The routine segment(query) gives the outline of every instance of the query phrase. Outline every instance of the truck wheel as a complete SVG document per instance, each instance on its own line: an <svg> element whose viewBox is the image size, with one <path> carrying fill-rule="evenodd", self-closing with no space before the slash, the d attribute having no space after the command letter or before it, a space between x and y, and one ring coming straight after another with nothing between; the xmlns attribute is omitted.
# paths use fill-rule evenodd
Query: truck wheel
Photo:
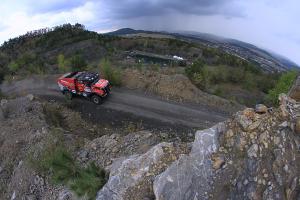
<svg viewBox="0 0 300 200"><path fill-rule="evenodd" d="M98 105L102 103L102 98L97 95L93 95L91 98L92 102Z"/></svg>
<svg viewBox="0 0 300 200"><path fill-rule="evenodd" d="M67 101L68 100L72 100L73 95L72 94L71 92L67 91L66 92L65 90L64 95Z"/></svg>

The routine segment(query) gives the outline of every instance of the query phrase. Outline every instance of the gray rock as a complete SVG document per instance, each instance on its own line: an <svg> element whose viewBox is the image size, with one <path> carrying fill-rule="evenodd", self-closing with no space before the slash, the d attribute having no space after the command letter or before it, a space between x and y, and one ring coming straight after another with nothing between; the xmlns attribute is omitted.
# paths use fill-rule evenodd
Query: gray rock
<svg viewBox="0 0 300 200"><path fill-rule="evenodd" d="M14 191L11 197L11 200L17 199L16 198L16 192Z"/></svg>
<svg viewBox="0 0 300 200"><path fill-rule="evenodd" d="M176 159L175 152L175 148L172 143L160 143L152 148L144 154L140 155L134 155L127 158L123 158L115 160L110 168L110 176L108 181L102 189L98 192L96 200L113 200L142 199L147 196L151 195L151 181L156 175L160 173L172 162ZM146 187L138 187L142 185Z"/></svg>
<svg viewBox="0 0 300 200"><path fill-rule="evenodd" d="M28 94L26 97L31 101L35 100L34 99L34 95L32 94Z"/></svg>
<svg viewBox="0 0 300 200"><path fill-rule="evenodd" d="M257 104L255 107L255 112L258 113L262 114L267 112L268 110L268 109L265 105L261 104Z"/></svg>
<svg viewBox="0 0 300 200"><path fill-rule="evenodd" d="M190 154L182 156L169 167L168 166L167 170L155 178L153 188L155 196L157 200L179 200L202 199L207 199L209 191L212 189L210 185L213 180L213 172L212 163L210 159L211 154L217 150L218 146L218 139L219 134L224 132L225 128L224 123L220 123L211 128L196 132L195 140L193 143L192 149Z"/></svg>
<svg viewBox="0 0 300 200"><path fill-rule="evenodd" d="M300 76L298 76L292 87L290 89L288 93L289 97L290 97L298 101L300 101Z"/></svg>
<svg viewBox="0 0 300 200"><path fill-rule="evenodd" d="M288 127L288 123L289 122L285 121L278 126L283 128Z"/></svg>
<svg viewBox="0 0 300 200"><path fill-rule="evenodd" d="M8 103L8 100L4 99L2 99L0 103L0 106L3 107Z"/></svg>
<svg viewBox="0 0 300 200"><path fill-rule="evenodd" d="M69 190L64 190L60 191L58 196L58 200L71 200L73 195L72 194Z"/></svg>
<svg viewBox="0 0 300 200"><path fill-rule="evenodd" d="M258 150L258 145L257 144L253 144L248 150L247 152L248 156L248 157L252 158L250 157L255 157L256 159Z"/></svg>
<svg viewBox="0 0 300 200"><path fill-rule="evenodd" d="M88 159L88 153L89 155L88 151L84 150L80 150L78 154L79 159L84 161Z"/></svg>

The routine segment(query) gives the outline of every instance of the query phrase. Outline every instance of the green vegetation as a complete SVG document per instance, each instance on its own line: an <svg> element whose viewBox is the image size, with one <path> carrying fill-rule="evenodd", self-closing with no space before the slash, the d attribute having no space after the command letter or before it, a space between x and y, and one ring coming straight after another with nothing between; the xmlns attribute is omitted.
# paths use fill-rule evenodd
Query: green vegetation
<svg viewBox="0 0 300 200"><path fill-rule="evenodd" d="M75 55L70 58L70 65L73 71L81 71L85 69L87 65L87 63L83 57L80 53L76 53Z"/></svg>
<svg viewBox="0 0 300 200"><path fill-rule="evenodd" d="M12 61L8 64L8 72L11 74L20 74L24 75L29 74L42 74L45 72L44 65L44 64L41 59L36 56L36 54L30 53L26 53Z"/></svg>
<svg viewBox="0 0 300 200"><path fill-rule="evenodd" d="M295 80L298 74L298 72L296 71L289 71L289 72L282 74L275 86L275 87L270 90L266 98L267 101L275 105L278 105L278 98L279 94L283 93L287 93Z"/></svg>
<svg viewBox="0 0 300 200"><path fill-rule="evenodd" d="M100 63L100 70L103 75L105 79L109 80L110 83L115 86L120 86L121 84L121 74L120 70L116 69L112 67L110 61L106 59L102 59Z"/></svg>
<svg viewBox="0 0 300 200"><path fill-rule="evenodd" d="M198 60L190 66L186 68L186 74L196 85L202 89L207 90L212 86L220 84L234 84L242 86L243 89L250 90L259 90L263 92L267 92L271 88L272 88L274 84L276 79L276 75L266 74L262 73L259 69L257 69L253 66L249 65L237 67L226 66L222 65L214 66L210 66L206 65L204 61Z"/></svg>
<svg viewBox="0 0 300 200"><path fill-rule="evenodd" d="M69 61L64 58L66 57L62 54L59 54L57 58L58 68L59 72L63 72L62 73L70 71L69 67L70 65Z"/></svg>
<svg viewBox="0 0 300 200"><path fill-rule="evenodd" d="M191 66L186 67L185 71L187 75L194 84L201 89L205 91L244 104L248 106L252 106L259 101L263 101L263 97L260 96L267 94L269 90L273 88L279 76L278 74L268 74L263 72L258 68L251 64L247 64L239 66L221 65L208 65L205 61L197 59ZM235 63L244 63L237 58L236 57L237 61L229 61ZM233 94L231 93L234 88L236 92ZM249 94L255 94L258 96L251 95Z"/></svg>
<svg viewBox="0 0 300 200"><path fill-rule="evenodd" d="M8 65L8 70L9 68L10 72L14 73L17 72L18 68L19 70L19 65L14 61L12 62Z"/></svg>
<svg viewBox="0 0 300 200"><path fill-rule="evenodd" d="M80 24L70 25L72 24L64 24L64 25L32 31L26 34L9 40L3 43L0 47L0 82L6 76L37 74L64 72L72 70L78 70L85 69L87 62L86 60L87 56L93 54L85 49L80 45L76 45L81 42L85 43L89 43L89 41L93 41L93 45L96 47L100 46L105 48L103 51L103 55L96 55L101 57L107 54L108 50L105 46L113 47L109 44L115 41L119 38L115 36L104 35L94 32L86 30L84 26ZM70 45L69 50L65 52L63 48L68 45ZM62 55L63 52L66 55ZM75 47L72 45L76 44ZM78 51L83 51L79 53Z"/></svg>
<svg viewBox="0 0 300 200"><path fill-rule="evenodd" d="M66 149L66 145L64 143L63 134L61 130L57 129L53 129L51 133L45 141L46 143L43 148L37 155L32 154L34 153L29 154L28 161L31 166L42 173L47 174L50 172L51 176L51 179L54 184L63 184L67 186L76 193L79 197L86 196L90 199L94 199L98 190L105 184L107 179L107 175L104 170L98 167L93 163L91 163L85 168L80 167L78 163L74 160L70 151L71 150Z"/></svg>

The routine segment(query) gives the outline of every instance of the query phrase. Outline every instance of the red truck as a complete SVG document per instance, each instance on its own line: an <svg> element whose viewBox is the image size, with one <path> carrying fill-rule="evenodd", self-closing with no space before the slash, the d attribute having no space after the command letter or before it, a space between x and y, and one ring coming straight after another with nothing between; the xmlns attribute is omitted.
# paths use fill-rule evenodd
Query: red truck
<svg viewBox="0 0 300 200"><path fill-rule="evenodd" d="M104 97L106 97L110 94L111 86L108 80L102 79L100 77L98 73L91 72L87 72L83 71L85 72L72 72L65 74L58 79L57 82L59 87L61 91L68 99L72 99L73 95L77 95L86 97L94 103L99 105L103 101Z"/></svg>

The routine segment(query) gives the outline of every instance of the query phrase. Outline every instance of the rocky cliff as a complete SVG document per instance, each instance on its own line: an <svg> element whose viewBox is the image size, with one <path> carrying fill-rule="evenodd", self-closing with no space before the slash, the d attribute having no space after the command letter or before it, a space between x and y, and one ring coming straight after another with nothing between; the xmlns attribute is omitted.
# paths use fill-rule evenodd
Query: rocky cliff
<svg viewBox="0 0 300 200"><path fill-rule="evenodd" d="M0 199L86 199L76 195L66 186L62 184L53 184L50 178L52 171L43 173L29 163L30 159L39 159L39 155L54 137L53 143L64 141L64 146L69 148L77 163L81 166L85 166L93 160L97 166L104 167L109 174L107 182L97 193L96 200L149 200L153 199L162 200L243 199L300 199L300 187L299 183L300 171L300 103L285 95L280 95L280 108L268 108L263 105L258 105L254 108L248 108L235 114L231 118L208 129L196 131L194 142L186 142L172 139L161 133L152 133L148 131L140 131L127 134L102 132L101 128L84 122L78 115L69 109L59 106L54 102L50 105L30 96L7 100L2 98L0 108ZM62 135L58 137L54 134L53 130L60 130ZM53 111L53 106L58 108Z"/></svg>
<svg viewBox="0 0 300 200"><path fill-rule="evenodd" d="M221 199L300 199L300 188L299 184L300 170L300 155L299 151L300 139L300 104L285 95L280 95L280 108L269 109L263 105L257 105L255 109L248 108L235 114L232 118L211 128L196 132L195 139L191 146L191 150L186 154L180 154L180 151L175 151L172 143L162 143L153 147L144 154L133 156L116 161L112 164L110 177L106 185L98 192L97 200L108 199L156 199L160 200Z"/></svg>

